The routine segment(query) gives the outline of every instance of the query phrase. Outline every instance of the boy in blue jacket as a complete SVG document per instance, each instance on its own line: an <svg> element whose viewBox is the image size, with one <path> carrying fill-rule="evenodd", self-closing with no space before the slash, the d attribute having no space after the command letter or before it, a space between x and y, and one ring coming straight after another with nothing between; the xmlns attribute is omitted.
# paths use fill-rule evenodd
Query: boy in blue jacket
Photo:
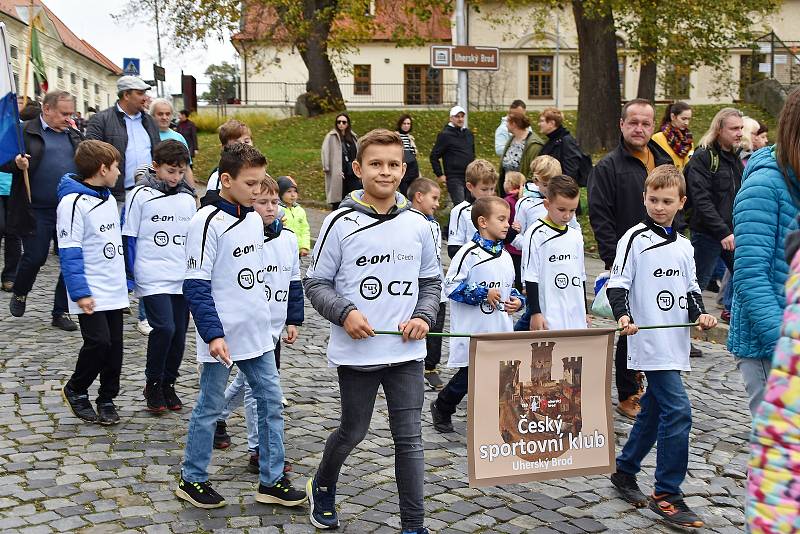
<svg viewBox="0 0 800 534"><path fill-rule="evenodd" d="M79 143L74 158L79 175L67 174L61 180L58 190L57 226L60 264L69 298L69 313L77 314L84 343L80 350L74 372L62 391L62 395L75 416L85 421L109 425L119 423L119 417L113 401L119 392L123 353L123 310L129 306L119 216L115 200L110 191L120 173L118 166L121 156L112 145L100 141L92 140ZM96 413L89 400L88 389L99 374L100 380Z"/></svg>

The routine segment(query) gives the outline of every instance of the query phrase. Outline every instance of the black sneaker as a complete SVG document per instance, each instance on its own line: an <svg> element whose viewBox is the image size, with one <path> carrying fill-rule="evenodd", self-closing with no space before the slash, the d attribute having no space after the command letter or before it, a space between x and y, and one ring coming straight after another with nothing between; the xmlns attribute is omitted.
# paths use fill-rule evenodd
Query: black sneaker
<svg viewBox="0 0 800 534"><path fill-rule="evenodd" d="M98 416L88 398L88 394L78 394L74 392L66 385L62 389L62 396L72 412L78 418L88 422L98 422Z"/></svg>
<svg viewBox="0 0 800 534"><path fill-rule="evenodd" d="M230 436L227 433L227 427L225 421L217 421L214 435L213 444L214 448L219 449L224 449L228 448L231 444Z"/></svg>
<svg viewBox="0 0 800 534"><path fill-rule="evenodd" d="M692 344L690 346L690 358L695 358L702 357L703 355L703 351L697 347Z"/></svg>
<svg viewBox="0 0 800 534"><path fill-rule="evenodd" d="M625 500L637 508L642 508L648 505L648 497L643 493L639 487L635 476L624 472L617 471L610 476L611 481L622 497Z"/></svg>
<svg viewBox="0 0 800 534"><path fill-rule="evenodd" d="M14 294L11 298L9 302L9 309L12 316L17 317L21 317L24 315L26 308L26 295L18 295Z"/></svg>
<svg viewBox="0 0 800 534"><path fill-rule="evenodd" d="M247 471L254 474L258 474L260 472L259 457L259 453L250 451L250 457L248 462Z"/></svg>
<svg viewBox="0 0 800 534"><path fill-rule="evenodd" d="M147 405L146 410L151 413L155 414L159 414L167 411L162 385L159 380L153 380L146 383L144 390L144 395Z"/></svg>
<svg viewBox="0 0 800 534"><path fill-rule="evenodd" d="M260 484L255 498L257 502L268 504L277 504L289 507L297 506L305 502L307 498L306 492L295 489L291 484L288 478L284 475L273 487L268 487Z"/></svg>
<svg viewBox="0 0 800 534"><path fill-rule="evenodd" d="M444 383L441 378L437 370L433 369L434 370L424 370L424 377L429 386L435 390L440 390L444 388Z"/></svg>
<svg viewBox="0 0 800 534"><path fill-rule="evenodd" d="M177 395L175 391L175 383L167 383L169 384L164 384L162 390L166 408L172 411L178 411L182 409L183 405L181 399Z"/></svg>
<svg viewBox="0 0 800 534"><path fill-rule="evenodd" d="M97 403L98 422L102 425L111 425L119 423L120 419L115 406L113 402Z"/></svg>
<svg viewBox="0 0 800 534"><path fill-rule="evenodd" d="M51 325L64 331L71 332L76 331L78 327L76 323L70 319L67 314L63 314L58 316L53 316L52 320Z"/></svg>
<svg viewBox="0 0 800 534"><path fill-rule="evenodd" d="M204 482L187 482L181 477L178 487L175 491L176 496L189 502L196 507L207 509L223 507L227 504L223 497L215 491L208 481Z"/></svg>
<svg viewBox="0 0 800 534"><path fill-rule="evenodd" d="M309 501L309 510L310 522L316 527L320 529L336 529L339 525L339 521L335 506L335 500L336 490L335 486L326 488L317 486L313 478L309 478L306 485L306 491Z"/></svg>
<svg viewBox="0 0 800 534"><path fill-rule="evenodd" d="M677 494L669 494L657 495L653 494L649 500L648 508L669 522L687 528L701 528L705 525L701 518L686 505L681 495Z"/></svg>
<svg viewBox="0 0 800 534"><path fill-rule="evenodd" d="M430 409L434 427L438 432L445 433L451 433L455 431L450 417L440 412L436 404L435 400L430 403Z"/></svg>

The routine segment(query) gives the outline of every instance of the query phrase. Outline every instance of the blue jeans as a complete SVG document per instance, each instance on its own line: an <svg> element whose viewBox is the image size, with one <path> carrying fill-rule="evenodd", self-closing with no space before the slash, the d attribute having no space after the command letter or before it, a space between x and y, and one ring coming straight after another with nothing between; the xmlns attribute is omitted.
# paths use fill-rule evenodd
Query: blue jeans
<svg viewBox="0 0 800 534"><path fill-rule="evenodd" d="M682 382L680 370L667 370L663 371L644 371L647 379L647 388L640 401L641 409L631 430L628 440L616 461L617 471L635 475L640 471L642 461L656 443L658 443L656 460L655 483L654 490L656 494L681 494L680 487L686 475L688 459L689 434L692 422L691 406Z"/></svg>
<svg viewBox="0 0 800 534"><path fill-rule="evenodd" d="M150 325L153 329L148 337L145 375L148 381L160 380L165 383L174 383L179 375L179 369L184 353L186 334L188 326L189 314L188 306L182 294L156 294L147 296L141 298L140 310L146 308Z"/></svg>
<svg viewBox="0 0 800 534"><path fill-rule="evenodd" d="M529 331L531 318L533 314L527 302L526 303L525 311L522 316L516 322L513 327L514 331Z"/></svg>
<svg viewBox="0 0 800 534"><path fill-rule="evenodd" d="M33 212L36 223L35 235L22 237L23 251L16 275L13 293L17 296L25 296L30 292L40 269L46 263L50 250L50 244L55 235L57 213L55 208L49 209L33 208ZM52 312L52 317L58 317L68 312L66 291L62 273L60 271L55 288Z"/></svg>
<svg viewBox="0 0 800 534"><path fill-rule="evenodd" d="M263 430L259 433L259 479L261 484L271 487L283 477L284 459L284 426L281 401L282 393L272 350L258 357L235 362L250 384L258 407L258 427ZM182 477L188 482L204 482L208 480L207 468L211 459L214 431L224 405L224 392L230 372L222 363L204 363L201 370L199 394L190 419L182 471Z"/></svg>
<svg viewBox="0 0 800 534"><path fill-rule="evenodd" d="M728 269L733 273L733 268L734 252L723 250L720 241L703 233L692 232L691 240L694 250L694 256L696 271L697 281L701 291L705 289L711 279L718 260L720 257Z"/></svg>
<svg viewBox="0 0 800 534"><path fill-rule="evenodd" d="M224 422L236 408L243 403L245 410L245 418L247 429L247 433L248 449L253 452L258 450L258 440L257 409L255 400L245 374L240 370L232 382L226 389L224 394L225 398L225 404L219 420Z"/></svg>
<svg viewBox="0 0 800 534"><path fill-rule="evenodd" d="M425 391L422 360L387 366L371 372L360 371L346 366L337 367L339 381L341 410L340 425L327 439L322 459L315 477L317 484L324 487L335 487L342 465L355 447L364 439L369 428L378 388L382 385L386 398L389 415L389 424L395 448L395 475L398 491L402 529L417 529L423 526L425 510L423 501L425 467L421 431L421 415Z"/></svg>
<svg viewBox="0 0 800 534"><path fill-rule="evenodd" d="M466 395L468 391L468 384L469 368L466 366L460 368L447 384L439 393L436 400L436 406L441 413L448 416L454 414L458 405Z"/></svg>

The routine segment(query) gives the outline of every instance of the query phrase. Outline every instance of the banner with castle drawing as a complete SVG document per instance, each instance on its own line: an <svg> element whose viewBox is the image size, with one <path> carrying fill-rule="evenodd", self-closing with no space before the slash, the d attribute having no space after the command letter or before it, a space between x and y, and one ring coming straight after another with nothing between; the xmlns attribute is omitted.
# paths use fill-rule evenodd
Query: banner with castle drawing
<svg viewBox="0 0 800 534"><path fill-rule="evenodd" d="M470 486L477 487L614 472L614 435L610 393L614 329L588 329L581 330L526 332L473 335L470 346L468 414L468 457Z"/></svg>

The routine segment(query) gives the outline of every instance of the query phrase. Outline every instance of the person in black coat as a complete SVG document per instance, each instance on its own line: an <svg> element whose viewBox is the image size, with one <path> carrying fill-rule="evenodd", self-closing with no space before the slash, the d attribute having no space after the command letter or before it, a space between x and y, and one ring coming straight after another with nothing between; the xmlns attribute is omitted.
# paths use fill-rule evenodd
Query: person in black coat
<svg viewBox="0 0 800 534"><path fill-rule="evenodd" d="M580 179L580 166L582 154L577 141L563 125L564 117L561 111L553 107L548 107L543 110L539 117L538 126L541 133L548 138L539 155L550 155L560 162L563 174L571 177L577 181Z"/></svg>
<svg viewBox="0 0 800 534"><path fill-rule="evenodd" d="M464 201L466 196L465 176L466 168L475 158L474 136L470 130L464 127L466 111L460 106L454 106L450 111L450 122L438 135L430 156L430 162L434 173L438 178L442 186L446 185L452 202L454 206ZM439 161L443 159L443 166Z"/></svg>

